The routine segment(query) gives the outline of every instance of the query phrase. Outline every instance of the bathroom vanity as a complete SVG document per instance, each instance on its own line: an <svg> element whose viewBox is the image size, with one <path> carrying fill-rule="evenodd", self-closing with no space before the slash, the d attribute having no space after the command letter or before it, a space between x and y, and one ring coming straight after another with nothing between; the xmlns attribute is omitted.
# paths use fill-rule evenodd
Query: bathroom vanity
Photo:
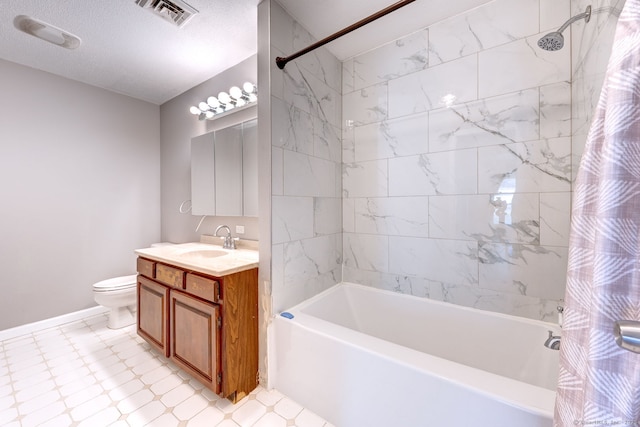
<svg viewBox="0 0 640 427"><path fill-rule="evenodd" d="M186 244L135 250L138 255L137 266L137 332L148 343L211 390L235 403L254 389L258 383L258 251L245 249L225 250L218 246L199 243Z"/></svg>

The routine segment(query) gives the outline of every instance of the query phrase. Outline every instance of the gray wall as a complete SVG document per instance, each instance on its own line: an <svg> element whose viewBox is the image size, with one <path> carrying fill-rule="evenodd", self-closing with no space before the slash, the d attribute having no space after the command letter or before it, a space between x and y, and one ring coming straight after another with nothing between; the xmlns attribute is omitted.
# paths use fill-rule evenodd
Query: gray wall
<svg viewBox="0 0 640 427"><path fill-rule="evenodd" d="M161 210L162 222L162 240L177 243L198 241L201 234L213 234L217 225L225 224L230 226L235 237L235 225L245 226L245 234L239 237L254 240L258 240L258 218L234 217L207 217L197 233L195 230L201 217L180 213L179 208L182 202L191 198L190 189L190 138L245 120L255 113L255 107L232 113L215 120L200 121L189 112L189 107L197 104L212 95L216 96L221 91L228 91L231 86L240 86L246 81L257 83L257 59L254 55L162 105L160 112L161 170L162 206Z"/></svg>
<svg viewBox="0 0 640 427"><path fill-rule="evenodd" d="M136 272L134 249L147 246L160 238L160 190L159 107L154 105L9 62L0 60L0 94L0 201L0 263L2 296L0 300L0 330L95 306L91 286L95 281Z"/></svg>

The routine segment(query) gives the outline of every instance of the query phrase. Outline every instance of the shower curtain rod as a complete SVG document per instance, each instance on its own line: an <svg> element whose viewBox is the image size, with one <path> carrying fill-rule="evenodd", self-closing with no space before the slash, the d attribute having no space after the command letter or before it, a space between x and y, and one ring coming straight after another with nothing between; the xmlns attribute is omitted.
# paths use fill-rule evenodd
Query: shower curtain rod
<svg viewBox="0 0 640 427"><path fill-rule="evenodd" d="M375 13L341 30L287 57L277 57L275 61L279 69L283 69L288 62L314 50L365 25L394 11L416 0L402 0Z"/></svg>

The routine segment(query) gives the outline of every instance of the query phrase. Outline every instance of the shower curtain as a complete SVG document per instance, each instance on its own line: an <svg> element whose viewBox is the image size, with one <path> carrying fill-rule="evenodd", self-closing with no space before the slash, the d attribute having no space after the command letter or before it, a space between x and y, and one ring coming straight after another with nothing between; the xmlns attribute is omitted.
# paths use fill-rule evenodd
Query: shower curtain
<svg viewBox="0 0 640 427"><path fill-rule="evenodd" d="M604 84L578 173L574 192L565 313L560 358L560 370L554 418L554 426L640 426L640 355L619 348L614 341L613 328L615 320L622 319L640 321L640 0L627 0L617 26L613 48Z"/></svg>

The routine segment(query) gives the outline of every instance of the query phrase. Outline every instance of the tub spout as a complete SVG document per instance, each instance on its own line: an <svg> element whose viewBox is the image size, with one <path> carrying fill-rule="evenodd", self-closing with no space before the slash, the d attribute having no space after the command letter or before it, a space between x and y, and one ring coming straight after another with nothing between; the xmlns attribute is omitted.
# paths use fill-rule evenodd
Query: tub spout
<svg viewBox="0 0 640 427"><path fill-rule="evenodd" d="M560 346L561 338L560 336L554 336L552 331L549 331L549 335L547 339L544 344L544 346L553 350L559 350Z"/></svg>

